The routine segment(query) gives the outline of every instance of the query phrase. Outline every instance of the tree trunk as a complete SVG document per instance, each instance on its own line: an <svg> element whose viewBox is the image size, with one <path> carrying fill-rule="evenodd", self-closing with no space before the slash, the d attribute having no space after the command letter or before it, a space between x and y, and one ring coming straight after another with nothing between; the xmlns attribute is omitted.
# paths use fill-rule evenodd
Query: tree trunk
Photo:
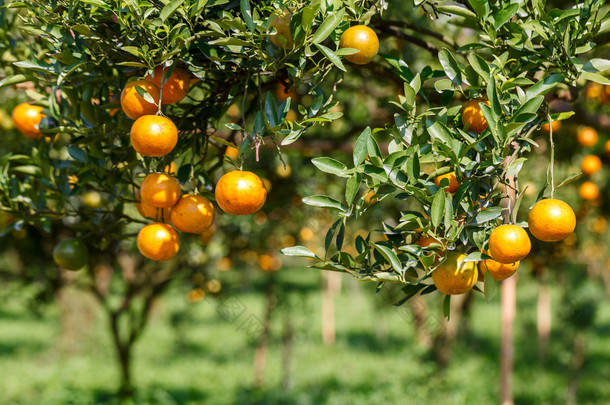
<svg viewBox="0 0 610 405"><path fill-rule="evenodd" d="M514 275L502 282L501 289L501 323L502 327L501 334L500 373L500 396L502 405L513 405L513 394L512 390L514 350L513 345L513 325L516 309L516 285L517 277Z"/></svg>
<svg viewBox="0 0 610 405"><path fill-rule="evenodd" d="M131 352L132 344L128 343L124 343L121 339L119 328L120 315L113 313L110 315L111 321L113 340L120 367L120 380L119 389L117 394L120 399L128 399L132 397L133 393L133 388L131 376Z"/></svg>

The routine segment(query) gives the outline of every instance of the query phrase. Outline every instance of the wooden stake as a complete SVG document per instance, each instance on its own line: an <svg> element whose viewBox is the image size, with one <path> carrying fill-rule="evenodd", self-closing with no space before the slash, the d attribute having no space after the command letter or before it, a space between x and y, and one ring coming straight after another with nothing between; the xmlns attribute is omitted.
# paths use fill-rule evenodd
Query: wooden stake
<svg viewBox="0 0 610 405"><path fill-rule="evenodd" d="M513 326L516 310L516 283L517 277L514 275L503 281L501 287L501 323L502 329L501 333L500 374L500 391L501 399L500 403L503 405L514 405L512 388L513 382L513 363L514 357L513 334Z"/></svg>
<svg viewBox="0 0 610 405"><path fill-rule="evenodd" d="M335 312L334 303L334 299L335 293L339 290L341 283L341 274L334 272L322 272L322 281L323 285L322 290L322 338L325 345L334 345L336 338Z"/></svg>

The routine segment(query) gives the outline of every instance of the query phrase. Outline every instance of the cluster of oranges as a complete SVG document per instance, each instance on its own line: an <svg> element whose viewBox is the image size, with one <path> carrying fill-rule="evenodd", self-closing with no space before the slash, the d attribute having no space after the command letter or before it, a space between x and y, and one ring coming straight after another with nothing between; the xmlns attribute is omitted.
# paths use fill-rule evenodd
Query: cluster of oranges
<svg viewBox="0 0 610 405"><path fill-rule="evenodd" d="M345 55L345 59L357 65L362 65L370 63L377 54L379 47L379 42L377 34L370 27L363 25L357 25L351 27L344 31L340 38L339 48L350 48L358 51L351 54ZM276 32L269 36L270 41L276 46L291 51L294 47L294 42L290 26L291 18L290 11L286 10L282 15L278 15L273 18L269 24L270 28L274 28Z"/></svg>
<svg viewBox="0 0 610 405"><path fill-rule="evenodd" d="M141 253L149 259L160 261L170 260L179 252L180 239L176 230L187 233L201 234L209 230L214 221L214 207L208 198L194 194L182 194L180 184L173 175L177 169L173 163L161 173L150 173L144 179L139 190L136 194L137 208L142 216L152 218L155 222L143 227L137 236L137 246ZM130 132L131 143L135 150L143 156L152 157L161 157L170 153L178 142L178 130L170 119L160 115L159 100L162 105L180 102L188 93L190 82L189 73L177 66L167 79L163 68L155 69L154 75L129 83L124 89L121 95L121 107L128 117L135 120ZM238 170L224 174L216 185L215 196L221 210L233 215L249 215L261 209L266 199L266 189L260 178L251 172ZM137 91L137 87L144 88L153 101L147 100Z"/></svg>
<svg viewBox="0 0 610 405"><path fill-rule="evenodd" d="M602 166L602 161L597 155L589 154L582 159L581 166L581 170L584 175L591 176L601 170ZM597 145L598 141L598 135L596 130L590 127L585 127L578 130L577 137L579 144L585 147L593 147ZM594 182L587 180L582 183L579 188L579 194L582 199L589 201L595 201L599 196L599 188ZM610 153L610 140L605 145L605 150Z"/></svg>
<svg viewBox="0 0 610 405"><path fill-rule="evenodd" d="M470 261L465 261L467 255L454 252L447 255L446 260L432 272L432 279L438 290L446 294L452 295L465 293L472 289L478 280L482 280L488 271L495 281L503 280L511 276L517 271L520 261L528 255L531 249L531 241L525 229L517 225L511 224L503 224L493 229L488 240L488 249L483 252L492 258L480 262ZM539 201L531 209L528 219L528 226L531 233L537 239L547 242L555 242L563 239L573 232L576 224L576 217L571 207L563 201L551 198ZM481 134L488 126L480 107L481 103L489 104L487 100L479 99L467 102L462 111L462 123L470 131ZM435 184L439 187L444 183L445 191L453 194L459 189L459 182L454 172L435 177ZM442 246L443 242L427 236L421 236L417 242L420 247L426 248L432 245ZM552 123L554 131L559 129L560 121ZM579 132L579 138L585 138L590 134L586 131L582 136Z"/></svg>
<svg viewBox="0 0 610 405"><path fill-rule="evenodd" d="M169 76L163 67L156 67L153 76L147 75L145 79L138 80L128 83L122 91L120 99L122 109L127 116L135 121L130 132L130 138L133 148L144 157L163 157L172 151L178 142L178 132L174 123L168 118L160 115L160 106L181 102L186 96L190 87L190 76L188 72L177 66ZM150 99L146 97L146 92Z"/></svg>
<svg viewBox="0 0 610 405"><path fill-rule="evenodd" d="M136 194L137 208L142 216L153 219L154 223L144 226L138 234L137 243L138 248L143 255L151 260L166 261L172 258L179 252L180 240L176 230L187 233L199 234L208 237L214 221L214 205L204 196L192 194L181 194L180 183L171 175L173 163L162 173L151 173L146 176L139 190ZM223 211L232 215L250 215L261 209L265 202L267 193L265 185L257 175L251 172L236 170L227 173L220 178L216 186L215 195L218 204ZM172 227L167 223L171 221Z"/></svg>
<svg viewBox="0 0 610 405"><path fill-rule="evenodd" d="M484 252L492 258L478 262L465 262L466 255L454 253L450 254L445 262L432 273L433 282L440 291L446 294L463 294L473 288L477 280L481 280L488 271L494 280L501 281L513 275L517 270L521 260L527 256L531 249L531 242L526 230L517 225L509 224L504 224L497 227L492 231L488 241L488 250ZM544 199L533 205L528 218L528 226L531 234L539 240L546 242L554 242L562 240L573 232L576 224L576 218L573 210L567 203L556 199ZM427 237L418 239L418 244L422 247L427 247L433 244L443 245L440 241Z"/></svg>
<svg viewBox="0 0 610 405"><path fill-rule="evenodd" d="M586 148L595 147L598 143L599 137L597 131L591 127L581 127L577 133L577 142L582 146ZM583 174L590 177L601 170L602 166L602 160L596 155L592 154L588 154L581 160L581 170ZM579 186L579 194L582 199L588 201L594 201L598 199L599 195L599 188L592 180L586 180ZM542 130L548 133L551 127L554 133L561 129L561 121L553 121L550 126L548 123L542 126ZM604 150L606 154L610 154L610 139L604 145ZM590 89L597 89L597 87L587 87L587 98L594 98L598 96L593 97ZM610 95L610 90L606 93L602 86L601 90L603 94Z"/></svg>
<svg viewBox="0 0 610 405"><path fill-rule="evenodd" d="M138 234L137 241L138 248L143 255L152 260L165 261L174 257L179 250L180 240L177 230L186 233L204 234L211 229L214 218L214 206L207 197L194 194L182 194L180 184L174 176L176 172L176 165L172 163L161 172L150 173L145 177L135 197L137 209L143 217L152 219L154 222L143 227ZM190 73L179 67L175 67L170 75L163 67L157 67L152 76L148 75L143 79L130 82L126 85L121 94L120 101L123 112L134 121L130 131L130 138L133 148L141 155L147 157L162 157L172 152L178 141L178 130L172 120L162 115L160 106L181 102L186 96L190 87ZM219 206L224 211L233 215L249 215L261 209L266 199L267 191L261 179L252 172L238 170L227 173L220 178L216 187L215 196ZM41 137L40 123L44 116L42 107L27 103L22 103L13 110L12 116L16 126L25 136L36 139ZM63 264L67 260L60 260Z"/></svg>

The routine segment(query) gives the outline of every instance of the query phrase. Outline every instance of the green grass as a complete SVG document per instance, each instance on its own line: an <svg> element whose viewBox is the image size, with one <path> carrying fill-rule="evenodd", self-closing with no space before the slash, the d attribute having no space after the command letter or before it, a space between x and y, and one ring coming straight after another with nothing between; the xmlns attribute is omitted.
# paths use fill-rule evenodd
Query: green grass
<svg viewBox="0 0 610 405"><path fill-rule="evenodd" d="M383 297L375 297L373 285L351 285L356 282L345 277L343 291L337 298L337 342L333 347L321 344L319 274L308 270L282 270L282 277L295 291L289 292L275 315L267 361L265 389L253 388L253 361L254 347L241 322L249 316L262 317L264 303L261 294L228 290L225 299L239 299L245 310L238 320L232 322L218 315L219 301L209 298L197 303L188 303L185 298L186 290L176 287L157 304L148 328L136 346L134 361L134 381L138 389L136 404L343 404L482 404L498 402L500 314L498 296L488 304L479 293L474 299L469 329L458 338L449 368L440 371L426 349L417 342L410 317L384 303ZM77 324L61 327L58 306L47 307L41 316L35 316L15 299L0 304L0 390L3 404L73 404L114 403L113 394L119 379L104 315L96 310L84 316L78 312L96 308L90 300L77 296L67 303L74 304ZM548 359L545 365L538 362L535 325L537 284L524 274L518 284L518 320L515 325L515 399L517 404L544 404L565 403L565 394L569 382L572 345L564 326L557 314L563 301L555 288L553 298L554 326ZM603 404L610 396L610 344L610 304L602 302L594 325L587 334L586 356L577 398L579 404ZM287 316L295 327L290 389L282 387L282 329ZM430 325L440 321L440 295L434 293L427 298L431 304Z"/></svg>

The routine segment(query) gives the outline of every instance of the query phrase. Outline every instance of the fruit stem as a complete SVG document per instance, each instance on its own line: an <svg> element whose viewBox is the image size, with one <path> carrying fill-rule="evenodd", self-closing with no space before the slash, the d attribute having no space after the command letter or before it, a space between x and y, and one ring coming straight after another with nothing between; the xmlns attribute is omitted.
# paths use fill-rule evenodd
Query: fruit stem
<svg viewBox="0 0 610 405"><path fill-rule="evenodd" d="M165 75L165 71L166 67L164 62L162 69L162 76L160 82L160 91L158 105L158 110L156 115L162 115L162 104L163 106L162 99ZM153 69L153 73L154 75L154 71Z"/></svg>
<svg viewBox="0 0 610 405"><path fill-rule="evenodd" d="M549 123L549 132L550 154L550 165L549 169L550 175L551 190L550 197L553 198L555 190L554 177L554 164L555 154L553 136L553 128L551 120L550 112L547 111L547 119Z"/></svg>

